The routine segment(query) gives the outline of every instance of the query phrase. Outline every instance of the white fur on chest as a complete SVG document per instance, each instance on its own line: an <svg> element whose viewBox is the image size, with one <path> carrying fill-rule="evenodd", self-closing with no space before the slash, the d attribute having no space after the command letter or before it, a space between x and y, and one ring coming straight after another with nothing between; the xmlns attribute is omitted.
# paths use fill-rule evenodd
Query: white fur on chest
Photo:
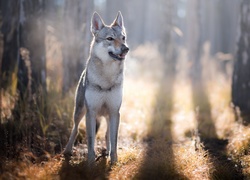
<svg viewBox="0 0 250 180"><path fill-rule="evenodd" d="M122 86L119 86L110 91L102 91L96 90L92 88L87 88L85 94L85 98L87 105L87 107L99 113L103 113L103 109L104 105L110 110L108 111L119 111L120 105L121 107L122 97ZM100 114L103 115L105 114Z"/></svg>

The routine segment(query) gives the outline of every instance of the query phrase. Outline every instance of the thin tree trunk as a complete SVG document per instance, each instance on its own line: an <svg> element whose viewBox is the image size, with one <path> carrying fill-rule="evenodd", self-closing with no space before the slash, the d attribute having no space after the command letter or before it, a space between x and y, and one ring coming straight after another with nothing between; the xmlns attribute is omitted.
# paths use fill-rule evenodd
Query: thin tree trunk
<svg viewBox="0 0 250 180"><path fill-rule="evenodd" d="M64 18L64 22L63 43L63 92L64 95L73 85L75 85L79 78L87 60L88 55L89 51L91 37L90 28L90 24L91 16L93 9L93 1L89 0L73 0L75 1L65 0Z"/></svg>
<svg viewBox="0 0 250 180"><path fill-rule="evenodd" d="M244 0L241 5L241 9L240 32L239 36L237 53L236 54L236 60L234 66L233 78L232 89L232 98L233 104L237 107L238 107L241 112L242 117L243 117L246 121L248 116L249 118L250 112L250 42L250 8L250 1L248 0Z"/></svg>
<svg viewBox="0 0 250 180"><path fill-rule="evenodd" d="M7 1L1 0L0 3L0 9L2 17L1 33L3 37L3 45L1 51L2 51L1 68L1 87L5 89L11 84L14 88L17 84L14 85L13 79L16 75L17 66L18 62L18 39L18 29L19 7L19 2L17 2L13 0L9 0Z"/></svg>
<svg viewBox="0 0 250 180"><path fill-rule="evenodd" d="M202 77L202 68L203 68L201 63L202 45L201 26L202 28L201 19L201 0L191 0L189 6L188 10L188 14L190 22L188 22L189 26L188 31L188 49L190 61L191 61L190 76L192 88L192 95L194 107L196 111L197 115L197 124L196 131L203 137L208 138L216 138L217 136L216 129L212 118L211 111L211 107L205 87L204 81Z"/></svg>

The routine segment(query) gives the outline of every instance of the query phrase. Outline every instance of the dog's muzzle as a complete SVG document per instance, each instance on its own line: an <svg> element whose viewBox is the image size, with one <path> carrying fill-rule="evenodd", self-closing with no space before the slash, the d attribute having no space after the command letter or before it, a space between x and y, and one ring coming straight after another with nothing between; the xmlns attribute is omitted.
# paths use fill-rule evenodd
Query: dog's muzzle
<svg viewBox="0 0 250 180"><path fill-rule="evenodd" d="M128 53L129 49L126 45L122 44L121 51L121 53L119 54L114 54L113 52L109 52L109 55L115 60L119 60L120 61L124 60L127 53Z"/></svg>

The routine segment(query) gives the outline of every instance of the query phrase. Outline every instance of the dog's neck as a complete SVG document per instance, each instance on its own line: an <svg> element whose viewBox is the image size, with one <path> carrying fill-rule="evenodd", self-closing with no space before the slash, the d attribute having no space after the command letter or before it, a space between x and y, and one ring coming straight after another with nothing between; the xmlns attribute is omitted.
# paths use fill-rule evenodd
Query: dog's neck
<svg viewBox="0 0 250 180"><path fill-rule="evenodd" d="M96 56L92 56L88 61L87 66L87 77L86 81L93 87L98 90L107 91L109 91L122 84L123 80L124 63L123 61L119 61L111 60L109 62L105 62L105 63L97 57Z"/></svg>

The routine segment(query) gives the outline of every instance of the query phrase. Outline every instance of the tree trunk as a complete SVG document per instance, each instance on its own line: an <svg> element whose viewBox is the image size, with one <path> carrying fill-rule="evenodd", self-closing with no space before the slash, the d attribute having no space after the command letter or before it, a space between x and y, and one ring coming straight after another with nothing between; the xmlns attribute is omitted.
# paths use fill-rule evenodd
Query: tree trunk
<svg viewBox="0 0 250 180"><path fill-rule="evenodd" d="M203 68L201 63L202 45L201 26L202 28L201 13L201 0L190 0L188 8L188 18L189 22L188 31L188 48L189 58L191 62L190 72L190 76L192 88L192 97L194 106L196 113L197 126L196 132L202 136L200 137L211 138L216 138L217 136L216 129L214 123L212 119L211 111L211 107L205 87L204 81L202 77L202 68Z"/></svg>
<svg viewBox="0 0 250 180"><path fill-rule="evenodd" d="M91 16L93 8L93 1L89 0L73 0L75 1L65 0L64 19L64 30L62 39L63 43L63 48L62 46L63 52L63 93L65 93L78 81L82 71L84 68L88 56L91 38L90 26Z"/></svg>
<svg viewBox="0 0 250 180"><path fill-rule="evenodd" d="M44 7L44 1L37 0L33 0L32 3L27 0L22 0L20 5L19 28L19 37L20 47L27 49L28 57L24 57L21 49L18 50L21 51L21 56L22 60L29 58L30 60L30 67L27 67L27 63L26 66L30 71L32 78L28 80L33 82L31 82L32 95L33 94L39 91L46 92L46 71L45 48L45 30ZM22 83L21 78L23 74L22 69L22 65L23 61L20 61L19 66L19 84ZM19 90L23 91L22 89Z"/></svg>
<svg viewBox="0 0 250 180"><path fill-rule="evenodd" d="M176 52L174 38L172 33L173 23L175 17L173 13L175 11L174 7L175 8L174 4L172 0L164 1L166 0L161 0L162 6L164 7L160 12L160 16L165 17L161 20L160 24L162 24L162 27L160 31L159 30L160 36L159 49L161 54L162 54L164 61L164 74L168 79L172 81L171 79L174 78L176 71L175 73L176 59Z"/></svg>
<svg viewBox="0 0 250 180"><path fill-rule="evenodd" d="M32 74L32 89L34 93L41 84L42 90L46 90L46 85L45 80L46 75L45 66L45 48L44 50L45 25L43 17L44 13L44 5L43 1L35 0L37 1L32 1L22 0L17 2L12 0L7 1L1 1L1 11L3 15L3 24L1 29L3 34L3 43L4 41L3 50L3 57L1 66L2 72L1 78L6 77L7 81L3 81L6 82L13 83L13 74L17 73L18 66L19 68L18 73L20 78L19 81L19 87L25 88L26 84L22 82L25 77L25 71L22 72L22 60L20 60L20 49L21 47L25 48L29 51L31 64ZM19 89L21 93L25 91L25 89ZM11 84L6 83L5 82L6 86Z"/></svg>
<svg viewBox="0 0 250 180"><path fill-rule="evenodd" d="M200 62L202 48L201 29L202 25L201 24L201 15L200 13L201 9L201 4L200 0L191 0L188 5L188 19L187 17L188 23L187 21L188 27L188 39L187 46L189 58L191 62L192 67L191 65L190 73L191 79L195 80L194 81L198 80L198 78L201 78L201 71L202 73L201 66L201 60Z"/></svg>
<svg viewBox="0 0 250 180"><path fill-rule="evenodd" d="M13 81L13 77L16 76L17 71L17 67L19 55L17 49L19 48L18 39L18 26L19 8L18 4L20 4L14 0L10 0L6 1L2 0L0 2L0 8L2 18L1 27L2 40L3 44L1 48L2 55L0 68L1 66L1 87L5 89L11 84L11 86L16 87L16 85Z"/></svg>
<svg viewBox="0 0 250 180"><path fill-rule="evenodd" d="M236 54L236 60L234 66L233 78L232 89L232 100L235 107L238 107L241 112L242 117L246 120L246 117L249 117L250 113L250 17L250 1L248 0L244 0L241 5L241 9L240 32L239 36L237 53Z"/></svg>

